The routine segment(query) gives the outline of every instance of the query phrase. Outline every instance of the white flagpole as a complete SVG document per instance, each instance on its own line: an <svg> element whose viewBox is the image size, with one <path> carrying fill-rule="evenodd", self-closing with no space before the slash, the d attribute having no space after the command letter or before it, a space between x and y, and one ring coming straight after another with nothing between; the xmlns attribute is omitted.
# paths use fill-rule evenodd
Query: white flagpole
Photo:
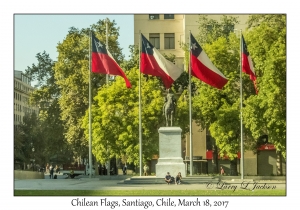
<svg viewBox="0 0 300 210"><path fill-rule="evenodd" d="M92 174L92 115L91 117L92 113L91 108L92 107L91 86L91 49L92 39L91 30L90 32L89 49L89 178L91 178Z"/></svg>
<svg viewBox="0 0 300 210"><path fill-rule="evenodd" d="M106 20L106 47L108 51L108 17ZM108 86L108 80L109 76L110 75L106 74L106 83Z"/></svg>
<svg viewBox="0 0 300 210"><path fill-rule="evenodd" d="M139 31L139 146L140 144L139 155L140 159L139 162L140 176L142 176L142 131L141 114L141 82L141 68L140 70L141 62L141 58L140 60L141 54L141 31Z"/></svg>
<svg viewBox="0 0 300 210"><path fill-rule="evenodd" d="M242 30L240 29L240 62L241 62L240 65L240 114L241 118L240 116L241 135L241 152L240 163L240 167L241 179L244 179L244 150L243 133L243 126L242 119L243 121L242 110L242 49L243 45L242 38Z"/></svg>
<svg viewBox="0 0 300 210"><path fill-rule="evenodd" d="M107 176L110 176L110 164L109 151L108 144L107 146L108 161L107 166ZM108 45L108 17L106 20L106 48L108 51L109 46ZM107 73L106 75L106 85L108 85L109 80L109 76Z"/></svg>
<svg viewBox="0 0 300 210"><path fill-rule="evenodd" d="M189 119L190 129L189 133L190 147L190 174L192 177L193 173L193 149L192 132L192 115L191 96L191 77L191 61L190 63L191 55L191 50L190 48L189 59ZM190 32L190 47L191 45L191 30Z"/></svg>

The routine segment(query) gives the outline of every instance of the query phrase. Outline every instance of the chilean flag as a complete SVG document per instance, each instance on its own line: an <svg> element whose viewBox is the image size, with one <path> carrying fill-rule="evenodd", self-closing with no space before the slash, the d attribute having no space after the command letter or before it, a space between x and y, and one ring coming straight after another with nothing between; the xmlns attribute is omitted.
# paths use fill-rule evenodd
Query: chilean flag
<svg viewBox="0 0 300 210"><path fill-rule="evenodd" d="M192 68L191 75L192 75L196 77L202 81L210 85L219 89L221 89L224 87L228 80L212 63L204 51L196 40L193 36L194 35L190 34L190 41L191 49L190 58L191 70Z"/></svg>
<svg viewBox="0 0 300 210"><path fill-rule="evenodd" d="M253 65L252 60L249 53L247 49L247 46L244 39L243 34L242 37L242 71L245 73L250 75L250 79L253 81L256 92L257 95L258 91L256 83L256 78L254 69Z"/></svg>
<svg viewBox="0 0 300 210"><path fill-rule="evenodd" d="M141 34L142 38L142 43L141 62L140 71L144 74L155 76L157 76L161 78L164 84L164 85L167 89L170 88L174 81L182 74L183 70L179 68L171 62L164 58L154 46Z"/></svg>
<svg viewBox="0 0 300 210"><path fill-rule="evenodd" d="M106 46L99 41L93 34L92 36L92 72L95 73L100 73L114 75L118 75L124 78L127 88L131 88L131 85L124 72L123 71L116 62L110 53L106 48Z"/></svg>

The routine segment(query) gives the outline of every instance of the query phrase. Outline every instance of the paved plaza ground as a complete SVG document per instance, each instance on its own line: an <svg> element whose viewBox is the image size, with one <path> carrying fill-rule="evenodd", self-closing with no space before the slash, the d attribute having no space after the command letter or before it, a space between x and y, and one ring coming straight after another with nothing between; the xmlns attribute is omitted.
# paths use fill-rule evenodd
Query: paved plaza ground
<svg viewBox="0 0 300 210"><path fill-rule="evenodd" d="M216 183L183 184L179 185L171 184L172 185L162 184L124 184L122 180L102 180L98 178L65 179L61 176L60 179L34 179L18 180L14 180L14 189L17 190L215 190L220 189L227 190L231 190L235 188L235 190L244 190L242 186L251 189L256 186L257 187L267 187L279 189L286 189L286 182L279 180L261 180L257 181L251 180L243 180L239 179L233 180L222 180Z"/></svg>

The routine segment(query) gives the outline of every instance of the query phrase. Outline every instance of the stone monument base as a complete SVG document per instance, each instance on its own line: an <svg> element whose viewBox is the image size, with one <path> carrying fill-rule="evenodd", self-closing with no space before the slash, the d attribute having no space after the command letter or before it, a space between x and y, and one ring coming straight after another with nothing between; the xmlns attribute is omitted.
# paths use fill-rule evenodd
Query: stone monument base
<svg viewBox="0 0 300 210"><path fill-rule="evenodd" d="M177 172L181 172L182 177L186 177L185 168L185 164L183 163L183 159L181 156L182 152L181 147L181 128L177 127L163 127L159 129L159 157L158 162L156 165L156 177L159 178L163 178L166 176L167 172L170 172L170 175L174 177L179 173Z"/></svg>
<svg viewBox="0 0 300 210"><path fill-rule="evenodd" d="M156 177L160 178L164 178L166 176L167 172L170 172L170 175L174 177L179 173L177 172L181 172L182 177L186 177L185 169L185 165L182 158L160 158L159 157L158 162L156 165Z"/></svg>

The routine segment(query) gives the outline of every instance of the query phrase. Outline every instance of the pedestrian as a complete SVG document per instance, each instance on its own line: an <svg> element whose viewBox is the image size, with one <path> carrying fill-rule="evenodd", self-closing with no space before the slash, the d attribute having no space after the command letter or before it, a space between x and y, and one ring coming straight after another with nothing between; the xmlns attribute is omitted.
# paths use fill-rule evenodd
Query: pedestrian
<svg viewBox="0 0 300 210"><path fill-rule="evenodd" d="M175 183L177 184L181 184L182 180L181 172L178 172L178 173L175 179Z"/></svg>
<svg viewBox="0 0 300 210"><path fill-rule="evenodd" d="M167 174L165 177L165 181L169 186L170 182L171 184L173 180L172 181L172 177L168 171Z"/></svg>
<svg viewBox="0 0 300 210"><path fill-rule="evenodd" d="M46 174L50 173L50 167L48 162L46 165L45 172Z"/></svg>
<svg viewBox="0 0 300 210"><path fill-rule="evenodd" d="M149 168L147 164L145 164L144 167L144 176L148 176L148 174Z"/></svg>
<svg viewBox="0 0 300 210"><path fill-rule="evenodd" d="M61 173L58 171L60 170L57 164L54 169L54 173L55 173L53 177L55 179L57 179L57 174Z"/></svg>
<svg viewBox="0 0 300 210"><path fill-rule="evenodd" d="M225 172L223 168L222 167L221 165L220 170L220 174L223 175L225 174Z"/></svg>
<svg viewBox="0 0 300 210"><path fill-rule="evenodd" d="M57 164L55 168L55 173L60 173L60 169Z"/></svg>
<svg viewBox="0 0 300 210"><path fill-rule="evenodd" d="M54 168L51 164L50 169L50 179L51 179L55 178L53 176L54 171Z"/></svg>
<svg viewBox="0 0 300 210"><path fill-rule="evenodd" d="M123 175L126 175L127 173L127 165L125 164L123 168Z"/></svg>

